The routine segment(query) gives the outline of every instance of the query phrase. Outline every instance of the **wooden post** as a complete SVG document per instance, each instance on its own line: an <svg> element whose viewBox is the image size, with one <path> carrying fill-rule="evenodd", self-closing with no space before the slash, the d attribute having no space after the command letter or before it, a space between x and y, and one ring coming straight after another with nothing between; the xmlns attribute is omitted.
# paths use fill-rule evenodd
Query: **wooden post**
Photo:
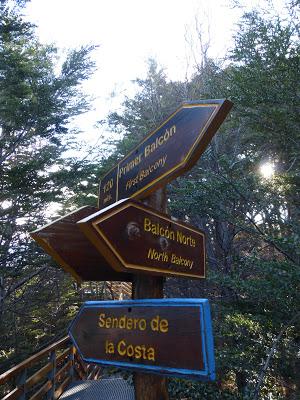
<svg viewBox="0 0 300 400"><path fill-rule="evenodd" d="M139 373L135 373L134 376L135 396L135 400L169 400L167 385L167 379L163 377L151 374ZM164 278L147 275L143 275L135 274L132 289L132 299L158 298L163 298L163 294ZM148 197L143 202L148 205L159 211L166 212L166 190L164 188L158 190Z"/></svg>
<svg viewBox="0 0 300 400"><path fill-rule="evenodd" d="M49 361L52 365L52 367L49 373L48 374L48 378L51 382L52 384L51 388L47 393L47 394L46 398L50 400L54 399L55 390L56 388L56 382L55 378L56 372L56 349L53 349L50 354Z"/></svg>
<svg viewBox="0 0 300 400"><path fill-rule="evenodd" d="M70 350L69 360L71 361L71 365L69 375L72 383L74 381L75 369L75 351L76 351L74 346L71 346L71 352Z"/></svg>
<svg viewBox="0 0 300 400"><path fill-rule="evenodd" d="M25 400L26 398L26 384L27 372L27 368L23 369L17 377L16 382L16 387L22 389L22 391L18 398L18 400Z"/></svg>

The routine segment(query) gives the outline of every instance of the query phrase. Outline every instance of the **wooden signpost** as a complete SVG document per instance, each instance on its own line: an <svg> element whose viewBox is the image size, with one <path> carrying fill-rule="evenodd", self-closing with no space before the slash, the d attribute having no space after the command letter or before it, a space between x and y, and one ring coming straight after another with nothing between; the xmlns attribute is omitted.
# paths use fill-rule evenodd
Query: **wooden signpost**
<svg viewBox="0 0 300 400"><path fill-rule="evenodd" d="M205 278L205 238L204 233L188 224L172 220L169 216L134 200L122 200L111 206L86 217L77 223L81 229L113 268L117 271L131 273L147 273L153 275L173 276L195 278Z"/></svg>
<svg viewBox="0 0 300 400"><path fill-rule="evenodd" d="M205 278L205 240L204 233L188 224L172 220L166 213L166 200L165 185L192 167L204 151L233 105L229 100L207 100L184 103L156 129L150 133L140 144L104 176L100 183L99 200L99 209L92 207L84 207L32 233L33 238L65 269L78 280L107 280L132 281L133 300L124 302L89 302L84 305L70 327L70 335L85 361L128 368L135 370L134 379L136 400L168 400L166 376L177 376L194 379L213 380L215 376L211 324L208 300L198 299L163 299L163 281L165 276L175 276L189 278ZM143 204L130 198L143 199Z"/></svg>
<svg viewBox="0 0 300 400"><path fill-rule="evenodd" d="M144 140L111 170L101 180L99 191L99 208L105 207L121 199L132 197L143 198L190 169L197 162L233 105L229 100L207 100L201 101L184 103L156 129L147 135Z"/></svg>
<svg viewBox="0 0 300 400"><path fill-rule="evenodd" d="M152 300L118 301L104 301L86 302L80 310L77 316L70 326L69 333L82 357L87 362L98 363L105 366L114 366L138 371L203 380L215 380L215 371L213 349L213 342L209 304L206 299L164 299Z"/></svg>

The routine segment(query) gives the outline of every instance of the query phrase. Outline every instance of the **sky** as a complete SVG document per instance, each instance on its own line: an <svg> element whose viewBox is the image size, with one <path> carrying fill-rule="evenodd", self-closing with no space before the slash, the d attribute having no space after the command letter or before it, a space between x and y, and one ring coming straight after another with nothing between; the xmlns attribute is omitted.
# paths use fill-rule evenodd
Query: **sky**
<svg viewBox="0 0 300 400"><path fill-rule="evenodd" d="M83 131L79 138L82 142L95 147L101 146L102 140L111 135L104 127L95 127L96 121L103 120L109 112L119 109L125 95L132 96L135 90L131 80L145 77L147 70L146 60L150 57L155 58L160 66L164 67L169 80L182 80L193 72L192 66L197 50L195 20L197 16L198 23L205 40L209 37L210 46L209 55L215 58L222 58L233 44L232 37L244 9L231 8L233 0L124 0L30 0L25 11L25 17L37 26L36 32L42 43L55 43L63 52L69 49L91 44L100 46L92 53L97 66L97 72L85 85L85 91L95 98L92 111L78 118L73 123ZM250 8L265 1L270 2L271 0L242 0ZM49 215L53 214L56 204L49 208ZM71 156L85 157L86 155L72 153ZM280 5L284 0L272 0ZM191 43L193 43L193 52L191 52Z"/></svg>
<svg viewBox="0 0 300 400"><path fill-rule="evenodd" d="M97 120L102 120L109 112L118 108L125 95L132 95L134 88L131 81L137 78L145 77L147 68L146 61L150 56L156 58L159 64L165 68L169 80L184 79L185 75L191 73L191 68L186 68L193 60L187 61L191 55L185 36L193 36L195 29L195 15L203 26L203 32L207 38L207 25L209 24L212 51L214 56L224 56L225 49L230 45L233 25L237 18L238 12L229 8L227 0L213 0L209 2L200 0L153 0L149 1L141 0L113 0L107 1L97 0L32 0L27 6L26 17L37 25L37 33L42 43L54 43L62 49L78 47L82 45L91 44L100 46L93 52L93 57L97 64L97 71L91 80L85 84L85 90L95 97L94 106L94 111L76 121L84 131L85 138L91 141L96 140L94 125Z"/></svg>
<svg viewBox="0 0 300 400"><path fill-rule="evenodd" d="M209 22L212 39L212 45L215 53L222 53L230 40L232 25L238 12L228 7L229 0L213 0L209 2L200 0L152 0L151 2L143 0L112 0L108 1L96 0L85 0L84 2L77 0L32 0L27 7L27 14L33 22L37 23L40 39L44 42L54 41L61 47L74 47L90 43L100 45L96 55L100 70L105 91L111 88L111 81L119 82L123 80L133 79L144 71L145 60L149 57L157 57L162 65L166 66L170 78L175 79L182 76L182 72L185 68L185 32L187 28L193 29L194 18L197 14L200 21Z"/></svg>
<svg viewBox="0 0 300 400"><path fill-rule="evenodd" d="M232 45L232 35L242 11L231 7L233 0L150 0L108 0L30 0L25 11L26 18L37 25L37 33L42 43L55 43L61 50L92 44L100 46L92 53L98 70L85 86L86 92L94 96L93 111L79 118L76 122L84 132L85 139L91 143L99 137L99 128L94 128L96 121L102 120L111 111L118 109L125 95L131 95L135 92L131 80L145 77L147 69L146 60L150 57L155 58L165 71L170 80L184 79L192 73L193 54L186 38L194 38L193 45L197 43L195 36L195 16L197 18L205 39L207 39L209 30L211 56L221 58ZM251 7L264 0L246 0L246 4Z"/></svg>

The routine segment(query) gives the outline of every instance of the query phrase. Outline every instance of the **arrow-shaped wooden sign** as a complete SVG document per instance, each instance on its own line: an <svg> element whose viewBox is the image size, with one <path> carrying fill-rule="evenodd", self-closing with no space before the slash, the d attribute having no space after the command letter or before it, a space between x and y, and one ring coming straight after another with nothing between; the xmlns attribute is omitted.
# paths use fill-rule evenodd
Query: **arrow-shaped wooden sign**
<svg viewBox="0 0 300 400"><path fill-rule="evenodd" d="M112 269L103 256L97 250L81 231L76 223L83 218L94 213L98 210L97 207L85 206L56 220L51 223L44 226L31 233L32 237L64 270L70 273L78 281L104 281L109 280L114 281L128 281L132 280L132 276L128 274L119 273Z"/></svg>
<svg viewBox="0 0 300 400"><path fill-rule="evenodd" d="M113 366L127 368L137 371L204 380L215 380L215 374L213 340L209 304L207 299L148 299L146 300L122 301L102 301L86 302L71 325L69 331L71 339L86 362L98 363L105 366Z"/></svg>
<svg viewBox="0 0 300 400"><path fill-rule="evenodd" d="M133 273L148 273L152 275L181 276L192 278L205 278L205 237L203 232L186 223L175 221L170 217L134 200L126 199L82 219L77 224L112 267L117 271Z"/></svg>
<svg viewBox="0 0 300 400"><path fill-rule="evenodd" d="M144 140L101 179L99 193L99 208L105 207L121 199L133 197L138 198L143 198L188 170L194 165L209 143L233 105L229 100L208 100L184 103L156 129L148 134Z"/></svg>

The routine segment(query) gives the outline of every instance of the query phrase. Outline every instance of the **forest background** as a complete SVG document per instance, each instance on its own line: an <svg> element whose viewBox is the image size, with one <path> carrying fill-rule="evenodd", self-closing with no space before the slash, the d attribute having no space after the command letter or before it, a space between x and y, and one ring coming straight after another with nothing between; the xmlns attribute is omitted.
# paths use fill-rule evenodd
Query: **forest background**
<svg viewBox="0 0 300 400"><path fill-rule="evenodd" d="M91 104L82 93L82 85L95 70L92 45L69 51L63 63L57 61L58 48L39 43L34 26L22 19L22 8L27 1L0 0L0 245L0 359L2 372L66 333L67 326L84 300L110 298L111 294L106 283L94 282L79 286L33 243L28 233L55 218L50 206L59 203L62 215L83 205L96 205L99 178L184 100L228 98L236 105L195 167L189 172L168 185L168 208L171 215L191 223L207 232L208 279L200 281L170 278L165 282L166 297L203 297L209 299L212 307L216 351L217 381L209 385L176 379L169 380L170 398L201 399L297 399L300 393L299 322L299 86L300 79L299 50L299 0L287 0L288 14L284 18L266 10L257 9L243 14L234 36L234 44L224 60L208 58L209 43L205 42L199 28L193 44L200 50L196 55L193 76L183 81L171 81L154 59L149 59L147 78L136 80L137 93L126 99L118 112L111 113L99 123L111 132L111 140L89 151L77 140L79 130L70 124L74 117L89 110ZM259 166L267 161L275 171L266 179L259 174ZM83 157L71 157L70 149L82 153Z"/></svg>

